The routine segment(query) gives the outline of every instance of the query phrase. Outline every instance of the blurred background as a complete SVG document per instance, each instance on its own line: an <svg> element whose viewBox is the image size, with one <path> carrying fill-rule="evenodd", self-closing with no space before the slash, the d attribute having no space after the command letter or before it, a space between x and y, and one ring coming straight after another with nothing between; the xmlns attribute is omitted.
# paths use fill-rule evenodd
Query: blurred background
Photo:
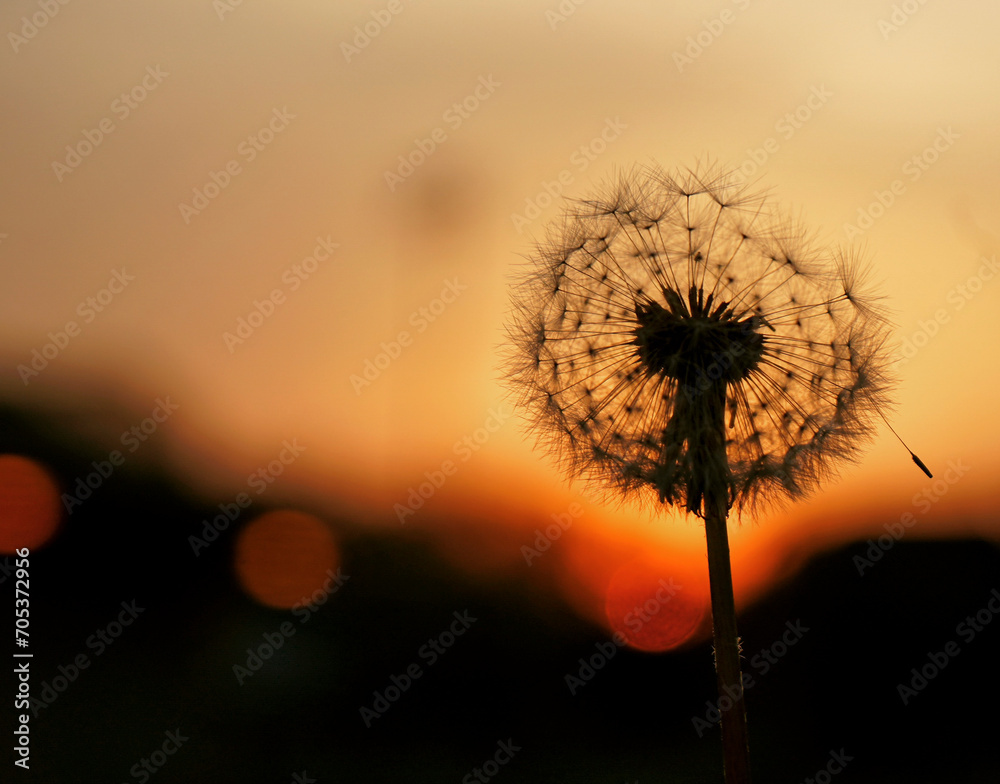
<svg viewBox="0 0 1000 784"><path fill-rule="evenodd" d="M44 782L307 781L709 782L722 780L702 527L693 518L603 503L566 479L524 433L497 371L510 280L569 198L584 198L614 173L635 163L723 162L816 230L819 243L863 248L896 328L898 391L890 422L935 474L926 478L886 428L860 460L805 503L730 523L732 558L747 672L752 757L758 780L800 782L823 771L843 782L997 781L996 715L1000 598L997 420L1000 207L998 7L988 2L862 3L525 1L499 3L188 0L141 4L14 1L0 10L6 119L0 128L0 517L0 582L13 652L17 548L30 548L31 762L9 779ZM19 724L8 695L0 726Z"/></svg>

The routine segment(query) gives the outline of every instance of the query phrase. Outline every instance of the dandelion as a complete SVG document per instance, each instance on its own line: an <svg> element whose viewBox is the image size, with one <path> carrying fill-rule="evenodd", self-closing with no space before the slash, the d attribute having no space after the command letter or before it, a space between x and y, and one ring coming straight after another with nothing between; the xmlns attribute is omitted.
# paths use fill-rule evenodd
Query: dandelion
<svg viewBox="0 0 1000 784"><path fill-rule="evenodd" d="M615 497L677 507L705 520L719 694L740 695L721 721L727 782L749 782L747 740L726 525L730 509L755 511L774 502L803 497L845 460L853 460L889 400L887 324L875 300L866 294L860 258L849 252L819 248L802 228L773 211L762 193L752 192L720 168L706 167L673 175L654 169L625 172L600 198L576 203L564 222L535 253L528 273L514 289L508 381L541 441L552 447L571 475L598 483Z"/></svg>

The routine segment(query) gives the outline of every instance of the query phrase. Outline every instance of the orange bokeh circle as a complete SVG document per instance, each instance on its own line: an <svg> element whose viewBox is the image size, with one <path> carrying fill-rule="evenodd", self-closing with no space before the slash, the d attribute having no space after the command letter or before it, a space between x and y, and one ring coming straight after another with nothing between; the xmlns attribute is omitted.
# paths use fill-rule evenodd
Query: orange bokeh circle
<svg viewBox="0 0 1000 784"><path fill-rule="evenodd" d="M679 578L676 570L635 559L619 568L611 578L606 594L605 611L611 628L622 635L629 646L643 651L658 652L677 648L695 637L702 626L709 602L703 588L687 577Z"/></svg>
<svg viewBox="0 0 1000 784"><path fill-rule="evenodd" d="M60 500L58 486L55 480L41 464L34 460L19 455L3 454L0 458L0 552L13 553L20 548L35 549L49 540L55 532L61 520Z"/></svg>
<svg viewBox="0 0 1000 784"><path fill-rule="evenodd" d="M333 533L326 524L314 515L292 510L278 510L262 514L241 530L237 540L234 567L241 585L248 594L264 605L284 609L299 605L323 603L336 586L336 571L339 565L339 550Z"/></svg>

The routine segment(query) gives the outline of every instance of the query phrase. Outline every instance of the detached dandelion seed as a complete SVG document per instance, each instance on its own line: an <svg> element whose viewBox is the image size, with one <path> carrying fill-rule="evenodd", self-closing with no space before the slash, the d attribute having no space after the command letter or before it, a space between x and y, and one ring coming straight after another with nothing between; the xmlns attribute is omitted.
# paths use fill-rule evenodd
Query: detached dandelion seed
<svg viewBox="0 0 1000 784"><path fill-rule="evenodd" d="M727 782L749 782L747 742L726 523L730 508L753 511L775 502L802 497L833 473L837 463L854 458L889 400L887 326L876 301L866 294L861 260L847 251L818 249L801 228L772 211L762 193L751 192L720 168L705 167L676 174L650 169L626 171L597 199L576 203L564 223L535 251L528 274L514 287L507 380L540 440L552 448L572 476L595 482L617 498L677 507L705 520L719 694L741 695L721 721Z"/></svg>

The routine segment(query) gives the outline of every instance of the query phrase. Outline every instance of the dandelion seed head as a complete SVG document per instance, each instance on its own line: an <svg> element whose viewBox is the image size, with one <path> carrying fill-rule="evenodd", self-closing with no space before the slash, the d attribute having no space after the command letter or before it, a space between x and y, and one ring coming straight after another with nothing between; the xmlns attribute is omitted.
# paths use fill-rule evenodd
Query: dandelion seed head
<svg viewBox="0 0 1000 784"><path fill-rule="evenodd" d="M704 167L675 174L651 168L624 172L597 198L575 203L563 223L539 244L514 292L507 368L509 386L539 439L553 450L571 475L596 482L620 498L664 502L703 515L706 495L715 490L741 509L805 496L866 440L892 385L887 373L886 320L868 290L863 262L857 253L820 248L798 224L775 213L763 193L752 192L718 168ZM706 456L711 448L724 455L724 468Z"/></svg>

